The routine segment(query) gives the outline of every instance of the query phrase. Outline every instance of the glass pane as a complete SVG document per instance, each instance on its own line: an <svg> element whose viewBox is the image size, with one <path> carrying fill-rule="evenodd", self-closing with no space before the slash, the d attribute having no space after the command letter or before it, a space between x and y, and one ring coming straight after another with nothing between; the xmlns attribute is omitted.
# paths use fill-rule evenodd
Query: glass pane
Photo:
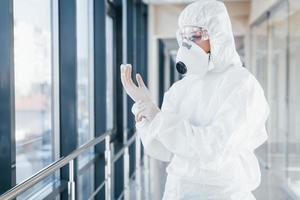
<svg viewBox="0 0 300 200"><path fill-rule="evenodd" d="M238 53L243 64L244 67L245 65L245 36L234 36L235 43L236 49Z"/></svg>
<svg viewBox="0 0 300 200"><path fill-rule="evenodd" d="M110 130L114 128L114 117L115 119L114 112L115 102L114 95L115 97L114 72L115 63L114 60L114 33L113 29L114 27L113 23L114 23L113 19L107 15L106 20L106 63L107 61L106 75L107 79L106 84L107 82L106 89L106 103L107 123L107 130Z"/></svg>
<svg viewBox="0 0 300 200"><path fill-rule="evenodd" d="M58 135L56 128L60 128L54 122L54 110L59 108L53 104L57 97L54 93L53 77L58 70L58 41L58 9L56 0L46 0L42 1L36 0L14 0L13 4L14 20L14 54L15 76L15 112L16 150L16 181L19 183L30 177L49 164L57 157L54 145L57 143ZM18 197L18 199L26 199L29 197L42 199L50 193L57 184L54 180L56 174L52 174Z"/></svg>
<svg viewBox="0 0 300 200"><path fill-rule="evenodd" d="M93 98L93 35L93 30L92 1L81 0L77 0L77 39L77 84L78 118L78 144L81 145L85 143L94 137L93 128L93 118L92 120L93 112L92 114L93 104L92 102Z"/></svg>
<svg viewBox="0 0 300 200"><path fill-rule="evenodd" d="M286 101L287 93L286 83L287 71L287 56L286 52L287 48L287 33L288 29L287 22L287 6L281 6L280 10L270 16L270 35L269 37L270 45L269 49L270 53L270 85L269 90L271 99L270 103L271 107L271 113L270 117L271 123L271 130L269 139L270 149L270 163L272 168L276 170L277 175L282 178L285 178L286 158L286 150L287 146L286 142L287 132L287 105Z"/></svg>
<svg viewBox="0 0 300 200"><path fill-rule="evenodd" d="M300 73L300 59L299 55L300 45L300 28L299 30L300 22L300 5L299 1L292 0L290 6L291 10L290 23L289 21L290 26L289 37L290 35L289 52L289 65L290 63L289 72L289 110L289 122L288 145L288 180L289 186L298 196L300 199L300 83L299 79Z"/></svg>
<svg viewBox="0 0 300 200"><path fill-rule="evenodd" d="M52 138L53 134L52 127L52 85L51 76L52 72L51 31L51 0L14 0L14 45L15 79L15 87L16 143L16 161L17 183L29 177L53 161L52 146Z"/></svg>
<svg viewBox="0 0 300 200"><path fill-rule="evenodd" d="M84 170L83 173L78 176L78 180L77 183L79 187L78 186L78 190L77 194L78 194L77 198L80 200L86 200L90 197L94 190L93 180L92 182L91 180L93 179L94 169L94 165L91 166L91 167Z"/></svg>
<svg viewBox="0 0 300 200"><path fill-rule="evenodd" d="M93 32L93 0L76 0L77 13L76 11L77 29L77 100L78 128L78 146L80 146L94 138L93 104ZM93 148L81 154L78 158L78 175L81 170L81 173L78 177L78 188L77 192L78 198L84 200L89 198L94 189L93 164L88 168L84 167L94 158L93 149Z"/></svg>
<svg viewBox="0 0 300 200"><path fill-rule="evenodd" d="M253 28L251 33L252 41L252 71L262 86L265 92L267 92L267 78L268 56L268 32L267 21L266 21L261 24ZM265 143L263 145L259 147L256 151L256 153L261 162L266 165L268 161L268 155L267 153L268 149L268 145L269 144Z"/></svg>

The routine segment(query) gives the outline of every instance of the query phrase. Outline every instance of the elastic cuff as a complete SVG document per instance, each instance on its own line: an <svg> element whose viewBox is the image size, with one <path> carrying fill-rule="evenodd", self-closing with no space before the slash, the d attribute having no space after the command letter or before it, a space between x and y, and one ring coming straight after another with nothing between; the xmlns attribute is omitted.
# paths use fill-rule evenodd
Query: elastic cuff
<svg viewBox="0 0 300 200"><path fill-rule="evenodd" d="M160 132L156 129L161 126L160 125L162 118L162 111L158 112L150 123L149 126L149 131L150 129L149 135L152 137L150 138L155 138L157 139L159 133Z"/></svg>
<svg viewBox="0 0 300 200"><path fill-rule="evenodd" d="M148 120L144 119L143 118L141 122L136 122L136 128L137 130L144 129L146 126L147 128L148 123L149 124Z"/></svg>

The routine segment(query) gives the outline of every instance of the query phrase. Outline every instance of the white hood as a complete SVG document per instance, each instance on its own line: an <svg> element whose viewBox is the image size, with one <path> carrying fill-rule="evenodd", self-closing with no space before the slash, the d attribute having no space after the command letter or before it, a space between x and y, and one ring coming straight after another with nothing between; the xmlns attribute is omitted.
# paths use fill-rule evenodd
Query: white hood
<svg viewBox="0 0 300 200"><path fill-rule="evenodd" d="M187 6L182 12L179 17L178 22L179 28L186 26L196 26L205 28L208 32L210 41L211 51L211 59L213 66L209 71L222 71L232 66L242 66L242 63L238 54L236 50L235 45L232 29L231 22L226 8L223 2L215 0L199 0Z"/></svg>

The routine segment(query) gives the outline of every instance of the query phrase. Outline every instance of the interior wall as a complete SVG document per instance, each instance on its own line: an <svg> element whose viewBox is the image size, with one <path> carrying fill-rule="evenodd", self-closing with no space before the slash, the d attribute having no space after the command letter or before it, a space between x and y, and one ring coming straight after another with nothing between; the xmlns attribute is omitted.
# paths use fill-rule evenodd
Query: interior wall
<svg viewBox="0 0 300 200"><path fill-rule="evenodd" d="M280 0L263 0L263 2L262 4L262 0L252 0L251 3L250 21L250 23L253 23L258 18L267 10L273 5Z"/></svg>
<svg viewBox="0 0 300 200"><path fill-rule="evenodd" d="M176 38L177 21L179 14L183 9L185 7L182 5L150 5L149 8L149 41L148 45L149 51L148 68L148 72L149 88L152 92L154 99L158 102L158 38Z"/></svg>

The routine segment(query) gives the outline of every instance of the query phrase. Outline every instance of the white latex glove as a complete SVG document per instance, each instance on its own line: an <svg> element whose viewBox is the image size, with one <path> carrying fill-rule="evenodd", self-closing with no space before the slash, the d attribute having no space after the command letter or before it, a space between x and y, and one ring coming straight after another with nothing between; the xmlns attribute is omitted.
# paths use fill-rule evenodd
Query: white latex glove
<svg viewBox="0 0 300 200"><path fill-rule="evenodd" d="M139 101L135 103L134 104L132 108L132 112L135 116L135 120L136 122L140 122L144 119L150 122L153 120L156 115L156 114L160 112L160 110L152 101L148 100L149 101Z"/></svg>
<svg viewBox="0 0 300 200"><path fill-rule="evenodd" d="M134 83L131 77L132 67L130 64L122 64L121 67L121 81L126 92L132 99L136 102L140 100L144 101L148 101L152 99L151 96L151 94L147 87L146 87L142 78L140 74L136 74L136 78L138 85L137 87L135 83Z"/></svg>
<svg viewBox="0 0 300 200"><path fill-rule="evenodd" d="M144 101L139 101L134 104L132 108L132 112L135 114L136 120L136 128L137 132L141 139L142 143L144 147L145 153L153 158L157 159L161 161L170 162L173 155L171 152L156 139L154 138L152 134L149 133L149 128L150 124L158 112L160 111L158 107L154 105L151 101L143 102ZM136 119L140 118L140 120L139 121Z"/></svg>

